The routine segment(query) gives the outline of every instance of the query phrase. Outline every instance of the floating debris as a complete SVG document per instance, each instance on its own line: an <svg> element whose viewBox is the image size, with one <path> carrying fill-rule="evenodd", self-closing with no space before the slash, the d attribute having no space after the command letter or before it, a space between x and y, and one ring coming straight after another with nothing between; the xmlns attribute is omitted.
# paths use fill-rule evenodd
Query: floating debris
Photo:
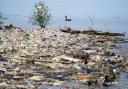
<svg viewBox="0 0 128 89"><path fill-rule="evenodd" d="M0 70L0 88L10 88L16 89L14 88L31 89L51 89L51 87L57 89L77 89L81 86L85 87L80 89L84 89L88 86L104 85L109 86L118 85L118 77L122 71L128 72L128 63L127 58L122 56L119 52L115 51L116 47L115 41L121 40L115 36L125 36L121 33L116 33L104 32L93 30L86 30L80 31L74 30L70 28L61 29L61 31L50 29L44 29L29 31L31 30L22 30L19 28L12 26L1 28L0 33ZM79 86L74 86L73 84L77 85Z"/></svg>

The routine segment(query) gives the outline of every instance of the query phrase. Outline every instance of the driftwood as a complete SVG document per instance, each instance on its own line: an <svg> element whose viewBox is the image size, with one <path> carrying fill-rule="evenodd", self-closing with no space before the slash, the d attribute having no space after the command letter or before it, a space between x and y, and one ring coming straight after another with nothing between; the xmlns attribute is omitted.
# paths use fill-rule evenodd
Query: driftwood
<svg viewBox="0 0 128 89"><path fill-rule="evenodd" d="M75 34L82 33L78 30L74 30L69 27L68 27L64 29L61 29L60 27L60 31L67 33Z"/></svg>
<svg viewBox="0 0 128 89"><path fill-rule="evenodd" d="M117 33L105 32L100 32L102 33L98 32L97 31L96 35L101 35L114 36L125 36L125 34L123 33Z"/></svg>
<svg viewBox="0 0 128 89"><path fill-rule="evenodd" d="M90 29L92 30L84 30L80 31L78 30L74 30L69 27L62 29L59 30L66 33L77 34L81 33L82 34L95 35L100 35L113 36L125 36L125 33L117 33L109 32L105 32L94 30Z"/></svg>
<svg viewBox="0 0 128 89"><path fill-rule="evenodd" d="M71 28L69 27L65 29L61 29L60 27L60 31L67 33L69 33L71 30Z"/></svg>

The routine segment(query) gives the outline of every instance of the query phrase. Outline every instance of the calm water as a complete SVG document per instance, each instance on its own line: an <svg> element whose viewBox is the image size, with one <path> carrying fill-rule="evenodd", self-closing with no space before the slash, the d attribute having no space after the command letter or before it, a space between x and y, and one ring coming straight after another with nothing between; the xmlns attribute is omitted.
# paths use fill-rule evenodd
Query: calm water
<svg viewBox="0 0 128 89"><path fill-rule="evenodd" d="M99 30L109 31L114 32L127 32L128 34L128 21L127 19L117 18L107 18L109 19L103 18L91 18L92 20L89 19L89 17L85 17L85 18L82 17L78 19L79 18L72 18L72 21L70 22L66 22L64 19L66 18L55 18L57 17L53 18L48 26L50 28L58 28L66 26L69 26L75 29L86 29L90 27L95 28ZM37 28L39 27L31 25L31 23L29 23L29 17L25 16L27 17L19 16L8 16L8 20L7 18L6 24L10 24L11 23L19 27L24 28L31 28L29 29L34 28L32 29Z"/></svg>

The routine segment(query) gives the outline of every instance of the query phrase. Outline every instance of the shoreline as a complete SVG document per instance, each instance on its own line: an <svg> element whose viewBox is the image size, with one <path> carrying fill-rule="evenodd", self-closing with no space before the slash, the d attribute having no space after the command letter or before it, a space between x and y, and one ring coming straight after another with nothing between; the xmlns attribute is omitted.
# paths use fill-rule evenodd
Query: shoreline
<svg viewBox="0 0 128 89"><path fill-rule="evenodd" d="M96 84L101 85L105 85L103 84L110 86L117 85L116 77L123 71L128 71L126 67L128 67L128 58L126 58L121 54L117 52L114 52L113 48L117 49L116 48L115 40L119 41L121 39L119 39L115 36L106 35L106 33L100 34L83 34L78 31L66 30L62 30L68 32L66 33L61 31L50 29L30 30L26 31L16 27L7 27L3 30L0 30L0 46L1 44L0 51L0 63L1 67L0 72L1 74L0 79L1 77L0 87L6 87L6 88L10 87L17 88L15 87L21 88L21 87L26 89L30 88L34 88L41 89L42 86L51 86L49 85L56 86L60 86L64 84L65 82L70 81L76 82L76 83L89 86L95 86ZM111 79L115 79L110 81L105 80L106 76ZM68 88L68 85L63 86Z"/></svg>

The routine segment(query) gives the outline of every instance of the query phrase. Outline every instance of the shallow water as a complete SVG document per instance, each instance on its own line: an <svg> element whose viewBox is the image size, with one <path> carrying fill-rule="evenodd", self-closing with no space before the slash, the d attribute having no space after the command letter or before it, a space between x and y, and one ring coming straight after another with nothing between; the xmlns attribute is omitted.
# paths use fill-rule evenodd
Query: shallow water
<svg viewBox="0 0 128 89"><path fill-rule="evenodd" d="M118 80L119 85L118 83L118 85L105 87L101 86L91 86L83 85L79 85L76 83L72 82L68 82L61 86L43 86L38 89L64 89L64 87L71 87L68 89L128 89L128 73L124 72L122 72L119 77Z"/></svg>
<svg viewBox="0 0 128 89"><path fill-rule="evenodd" d="M118 79L117 77L118 85L117 85L106 87L101 86L103 85L99 86L94 86L80 85L78 83L70 82L65 83L63 86L43 86L38 89L64 89L64 87L73 87L69 89L128 89L128 72L123 72L121 73L120 74ZM121 54L127 57L128 57L128 43L119 43L116 45L120 48L116 50L119 50Z"/></svg>
<svg viewBox="0 0 128 89"><path fill-rule="evenodd" d="M117 46L118 46L121 53L123 55L127 57L128 57L128 42L126 43L118 43Z"/></svg>

